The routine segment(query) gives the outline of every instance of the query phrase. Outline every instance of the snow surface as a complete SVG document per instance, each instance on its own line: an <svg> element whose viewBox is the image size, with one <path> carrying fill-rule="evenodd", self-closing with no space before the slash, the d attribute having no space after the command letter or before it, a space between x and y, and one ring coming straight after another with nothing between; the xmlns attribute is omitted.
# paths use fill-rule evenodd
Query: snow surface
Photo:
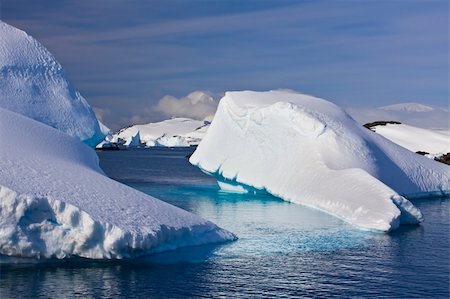
<svg viewBox="0 0 450 299"><path fill-rule="evenodd" d="M74 256L98 259L128 258L185 246L222 242L235 239L234 235L209 222L181 209L170 205L106 177L98 165L98 158L93 150L78 140L39 122L7 110L0 108L0 140L7 140L8 146L0 147L0 255L28 257L62 258Z"/></svg>
<svg viewBox="0 0 450 299"><path fill-rule="evenodd" d="M433 107L417 103L400 103L397 104L375 108L346 108L345 110L357 121L362 125L368 123L378 121L398 121L402 123L422 128L435 129L450 129L450 123L449 112L448 108L438 107Z"/></svg>
<svg viewBox="0 0 450 299"><path fill-rule="evenodd" d="M198 144L204 136L209 126L209 122L196 120L187 118L171 118L173 119L165 120L160 122L144 124L145 125L135 125L121 130L108 139L109 142L104 142L98 145L97 148L107 147L111 144L117 144L128 147L143 145L147 147L159 146L164 147L185 147ZM137 134L139 137L139 141L137 140L131 143L131 138Z"/></svg>
<svg viewBox="0 0 450 299"><path fill-rule="evenodd" d="M372 127L372 130L395 143L414 152L423 151L435 156L439 156L450 152L450 136L442 131L435 131L402 124L389 124L385 125L380 125Z"/></svg>
<svg viewBox="0 0 450 299"><path fill-rule="evenodd" d="M48 50L37 41L23 31L0 21L0 107L19 113L58 129L68 134L79 138L89 145L94 146L103 139L105 135L102 131L106 132L107 128L101 128L94 113L89 105L80 93L76 91L68 79L62 67Z"/></svg>
<svg viewBox="0 0 450 299"><path fill-rule="evenodd" d="M239 92L227 92L220 102L214 119L206 135L190 159L191 163L229 185L241 186L249 190L264 190L283 199L325 211L361 228L388 231L395 229L402 223L418 223L423 219L420 211L401 195L412 197L449 194L449 167L414 153L357 124L344 110L325 100L293 92L281 91L258 92L243 91Z"/></svg>

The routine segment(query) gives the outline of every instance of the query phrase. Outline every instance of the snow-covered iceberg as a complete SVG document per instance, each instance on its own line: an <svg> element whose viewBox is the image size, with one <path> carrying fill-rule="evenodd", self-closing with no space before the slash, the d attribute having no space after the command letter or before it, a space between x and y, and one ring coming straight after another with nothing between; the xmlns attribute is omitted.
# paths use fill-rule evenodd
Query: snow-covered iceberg
<svg viewBox="0 0 450 299"><path fill-rule="evenodd" d="M421 152L432 158L441 156L450 152L450 138L449 131L425 129L399 123L391 123L387 122L386 124L381 124L370 126L370 129L397 144L414 152Z"/></svg>
<svg viewBox="0 0 450 299"><path fill-rule="evenodd" d="M198 145L206 133L209 123L208 121L201 121L188 118L174 118L154 123L150 123L142 125L134 125L121 130L97 146L97 148L107 148L113 145L124 147L136 147L138 146L153 147L157 146L162 147L186 147L196 145Z"/></svg>
<svg viewBox="0 0 450 299"><path fill-rule="evenodd" d="M48 50L37 41L23 31L0 21L0 107L16 112L58 129L72 136L78 137L90 146L96 146L105 136L104 131L108 128L101 127L94 113L89 105L80 93L76 91L68 79L62 67Z"/></svg>
<svg viewBox="0 0 450 299"><path fill-rule="evenodd" d="M8 144L0 147L0 255L26 257L64 258L74 256L98 259L128 258L185 246L222 242L235 239L233 234L218 227L214 224L183 210L158 200L106 177L98 165L98 158L93 150L75 138L34 120L7 110L0 108L0 139Z"/></svg>
<svg viewBox="0 0 450 299"><path fill-rule="evenodd" d="M396 229L401 223L419 223L422 219L421 212L402 196L417 196L433 194L446 194L449 189L449 167L416 154L359 125L342 109L328 101L299 93L283 91L256 92L243 91L239 92L227 92L221 100L213 121L206 135L190 159L192 164L215 176L224 188L238 190L264 190L283 199L325 211L361 228L388 231Z"/></svg>

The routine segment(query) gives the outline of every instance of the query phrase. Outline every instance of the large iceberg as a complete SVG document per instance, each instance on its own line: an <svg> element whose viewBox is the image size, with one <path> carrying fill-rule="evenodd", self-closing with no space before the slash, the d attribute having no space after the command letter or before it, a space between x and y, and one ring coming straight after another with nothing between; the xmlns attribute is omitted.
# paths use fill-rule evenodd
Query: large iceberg
<svg viewBox="0 0 450 299"><path fill-rule="evenodd" d="M94 146L104 138L107 128L101 127L92 109L80 93L76 91L68 79L62 67L48 50L33 38L22 31L5 23L0 20L0 107L19 113L58 129L72 136L78 137L90 146Z"/></svg>
<svg viewBox="0 0 450 299"><path fill-rule="evenodd" d="M191 163L217 178L222 188L237 191L253 191L264 190L283 199L325 211L361 228L385 231L395 230L401 223L419 223L423 215L405 197L413 197L449 194L449 167L411 152L356 123L345 111L328 101L299 93L284 91L255 92L251 91L237 92L227 92L221 100L213 121L206 135L190 159Z"/></svg>
<svg viewBox="0 0 450 299"><path fill-rule="evenodd" d="M185 246L222 242L235 239L233 234L218 227L214 224L183 210L158 200L106 177L98 165L98 158L93 150L75 138L34 120L7 110L0 108L0 137L8 146L0 146L0 255L27 257L63 258L75 256L87 258L102 259L129 258Z"/></svg>

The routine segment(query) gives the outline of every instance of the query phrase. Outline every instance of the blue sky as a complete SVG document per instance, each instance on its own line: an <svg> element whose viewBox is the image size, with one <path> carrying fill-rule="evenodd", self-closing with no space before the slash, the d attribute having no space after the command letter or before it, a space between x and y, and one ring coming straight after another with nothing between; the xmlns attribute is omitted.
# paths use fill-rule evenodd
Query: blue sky
<svg viewBox="0 0 450 299"><path fill-rule="evenodd" d="M106 124L116 129L131 122L142 122L159 120L165 117L152 109L164 95L181 97L195 90L206 90L217 94L227 90L288 88L326 98L342 106L373 107L402 102L416 102L447 107L449 98L449 2L445 0L417 1L413 0L321 1L187 1L151 1L87 0L83 1L47 0L37 1L3 0L1 6L1 19L31 34L47 47L61 63L76 87L103 117Z"/></svg>

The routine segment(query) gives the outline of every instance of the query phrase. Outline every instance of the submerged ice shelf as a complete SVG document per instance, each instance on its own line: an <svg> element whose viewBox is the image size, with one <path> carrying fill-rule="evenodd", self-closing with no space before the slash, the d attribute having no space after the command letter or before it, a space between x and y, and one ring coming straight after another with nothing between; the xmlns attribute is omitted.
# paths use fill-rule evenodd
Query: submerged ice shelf
<svg viewBox="0 0 450 299"><path fill-rule="evenodd" d="M403 148L359 125L342 109L325 100L293 92L281 91L259 92L245 91L241 92L228 92L220 102L216 115L206 135L190 159L191 163L216 177L222 182L240 189L248 187L264 190L283 199L325 211L361 228L388 231L398 228L400 224L422 222L422 213L404 197L418 197L433 194L449 194L449 170L447 166L418 155Z"/></svg>
<svg viewBox="0 0 450 299"><path fill-rule="evenodd" d="M233 234L204 219L151 197L106 177L98 165L98 159L94 151L76 139L43 124L10 111L0 108L0 139L9 141L9 146L0 149L0 254L21 257L63 258L74 256L99 259L129 258L176 248L186 246L225 242L236 238Z"/></svg>

